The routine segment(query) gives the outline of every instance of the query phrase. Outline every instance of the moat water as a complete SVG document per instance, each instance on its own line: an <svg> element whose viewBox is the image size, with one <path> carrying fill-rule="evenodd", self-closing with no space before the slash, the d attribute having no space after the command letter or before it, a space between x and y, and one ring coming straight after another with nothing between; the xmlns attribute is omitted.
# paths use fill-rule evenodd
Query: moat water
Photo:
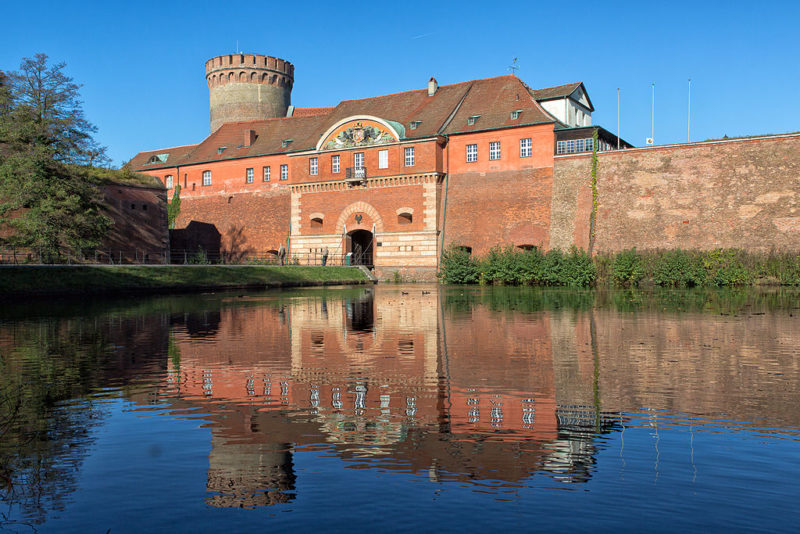
<svg viewBox="0 0 800 534"><path fill-rule="evenodd" d="M261 532L275 529L402 532L439 531L645 531L718 530L795 531L800 520L797 502L800 492L800 294L791 290L611 292L495 288L379 285L371 288L328 288L256 293L225 293L158 298L0 303L0 531L37 532Z"/></svg>

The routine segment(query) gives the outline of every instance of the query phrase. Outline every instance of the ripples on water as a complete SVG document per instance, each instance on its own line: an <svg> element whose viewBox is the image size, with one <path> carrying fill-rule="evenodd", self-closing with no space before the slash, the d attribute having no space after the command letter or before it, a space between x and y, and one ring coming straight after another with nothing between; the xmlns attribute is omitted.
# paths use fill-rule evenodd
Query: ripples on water
<svg viewBox="0 0 800 534"><path fill-rule="evenodd" d="M315 289L255 294L217 294L136 300L5 305L0 313L0 477L2 496L0 527L14 531L159 530L257 530L277 526L352 529L356 520L382 531L459 530L674 530L681 528L792 530L796 519L800 414L794 405L800 380L797 293L714 292L610 293L414 286L378 286L367 289Z"/></svg>

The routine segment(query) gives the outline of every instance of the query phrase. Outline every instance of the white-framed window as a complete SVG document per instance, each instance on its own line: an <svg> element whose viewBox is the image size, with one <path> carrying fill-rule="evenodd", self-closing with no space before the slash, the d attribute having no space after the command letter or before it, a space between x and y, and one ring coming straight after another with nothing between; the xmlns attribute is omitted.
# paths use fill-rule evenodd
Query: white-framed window
<svg viewBox="0 0 800 534"><path fill-rule="evenodd" d="M212 182L212 174L210 170L205 170L207 171L203 171L202 178L203 176L203 186L210 186Z"/></svg>
<svg viewBox="0 0 800 534"><path fill-rule="evenodd" d="M354 158L353 161L354 165L354 169L363 169L364 167L364 153L362 152L357 152L353 154Z"/></svg>
<svg viewBox="0 0 800 534"><path fill-rule="evenodd" d="M246 171L246 183L250 184L253 183L254 177L254 169L252 168L247 168Z"/></svg>
<svg viewBox="0 0 800 534"><path fill-rule="evenodd" d="M317 157L313 157L309 159L309 174L313 176L318 175L318 159Z"/></svg>
<svg viewBox="0 0 800 534"><path fill-rule="evenodd" d="M331 158L331 172L334 173L339 173L340 171L340 156L338 155L333 155Z"/></svg>
<svg viewBox="0 0 800 534"><path fill-rule="evenodd" d="M172 175L166 175L165 178L165 185L167 189L172 189L173 187L173 179Z"/></svg>
<svg viewBox="0 0 800 534"><path fill-rule="evenodd" d="M499 160L501 157L501 145L499 141L494 142L489 142L489 160Z"/></svg>
<svg viewBox="0 0 800 534"><path fill-rule="evenodd" d="M405 166L409 167L415 165L415 147L405 147Z"/></svg>
<svg viewBox="0 0 800 534"><path fill-rule="evenodd" d="M263 169L263 181L265 182L269 182L271 178L271 167L269 166L264 166Z"/></svg>
<svg viewBox="0 0 800 534"><path fill-rule="evenodd" d="M280 180L288 180L288 174L289 176L288 168L288 164L281 164L280 169Z"/></svg>
<svg viewBox="0 0 800 534"><path fill-rule="evenodd" d="M574 140L567 140L566 151L568 153L572 153L576 152L576 141Z"/></svg>
<svg viewBox="0 0 800 534"><path fill-rule="evenodd" d="M477 144L467 144L466 147L466 162L476 162L478 158Z"/></svg>
<svg viewBox="0 0 800 534"><path fill-rule="evenodd" d="M520 141L520 157L532 157L532 138L521 138Z"/></svg>
<svg viewBox="0 0 800 534"><path fill-rule="evenodd" d="M378 167L381 169L385 169L388 168L388 150L380 150L378 154L379 156L379 163Z"/></svg>
<svg viewBox="0 0 800 534"><path fill-rule="evenodd" d="M588 151L592 151L593 149L593 139L591 138L589 138L585 140L585 150Z"/></svg>
<svg viewBox="0 0 800 534"><path fill-rule="evenodd" d="M421 121L411 121L410 124L410 129L412 129L413 130L418 128L418 127L421 123Z"/></svg>
<svg viewBox="0 0 800 534"><path fill-rule="evenodd" d="M556 153L559 154L564 154L566 151L566 142L564 141L557 141L556 148Z"/></svg>

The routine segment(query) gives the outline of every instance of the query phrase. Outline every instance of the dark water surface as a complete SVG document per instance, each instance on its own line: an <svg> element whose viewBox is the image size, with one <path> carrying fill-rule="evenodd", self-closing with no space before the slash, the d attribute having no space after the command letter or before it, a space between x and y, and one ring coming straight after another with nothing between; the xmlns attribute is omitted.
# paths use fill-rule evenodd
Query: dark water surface
<svg viewBox="0 0 800 534"><path fill-rule="evenodd" d="M724 530L797 531L800 490L800 300L796 291L619 293L387 285L370 288L339 288L98 301L0 303L0 530L52 532L263 532L275 529L342 531L629 531Z"/></svg>

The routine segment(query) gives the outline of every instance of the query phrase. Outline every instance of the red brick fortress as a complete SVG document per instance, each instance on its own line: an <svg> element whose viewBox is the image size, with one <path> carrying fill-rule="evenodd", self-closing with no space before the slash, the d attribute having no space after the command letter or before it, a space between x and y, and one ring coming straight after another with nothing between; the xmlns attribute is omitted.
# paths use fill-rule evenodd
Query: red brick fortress
<svg viewBox="0 0 800 534"><path fill-rule="evenodd" d="M637 149L591 122L592 104L582 82L535 90L511 75L439 86L433 77L420 89L363 99L342 101L337 106L296 108L290 104L295 67L287 61L263 55L235 54L211 58L206 64L206 79L210 92L211 134L200 144L143 152L132 159L132 169L157 177L169 189L180 183L182 204L176 227L190 233L191 228L211 228L220 235L222 253L232 258L287 250L289 261L317 263L326 249L331 259L372 266L379 277L433 279L443 250L457 245L481 256L495 246L554 248L587 247L592 210L591 163L593 149L598 149L596 253L635 246L641 248L738 246L742 248L800 248L798 241L800 136L765 137L754 146L751 141Z"/></svg>

